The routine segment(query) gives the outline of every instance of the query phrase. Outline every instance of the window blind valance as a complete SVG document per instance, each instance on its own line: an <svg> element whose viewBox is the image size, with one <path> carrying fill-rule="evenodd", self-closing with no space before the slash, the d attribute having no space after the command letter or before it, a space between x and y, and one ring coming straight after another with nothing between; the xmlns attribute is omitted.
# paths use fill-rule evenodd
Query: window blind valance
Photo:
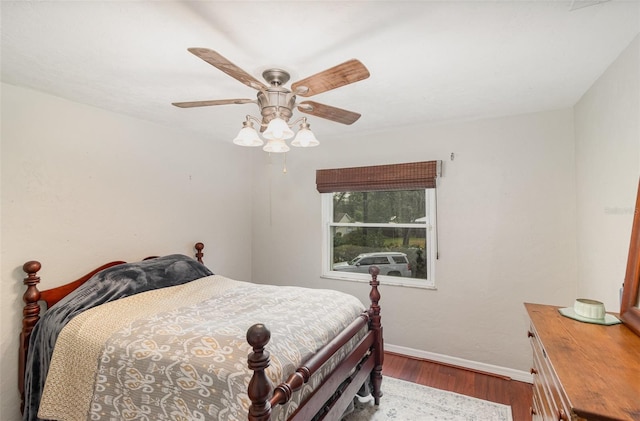
<svg viewBox="0 0 640 421"><path fill-rule="evenodd" d="M436 188L436 179L440 174L441 161L424 161L420 162L347 168L316 170L316 178L317 190L321 193L326 193L350 191L374 191L401 190L416 188Z"/></svg>

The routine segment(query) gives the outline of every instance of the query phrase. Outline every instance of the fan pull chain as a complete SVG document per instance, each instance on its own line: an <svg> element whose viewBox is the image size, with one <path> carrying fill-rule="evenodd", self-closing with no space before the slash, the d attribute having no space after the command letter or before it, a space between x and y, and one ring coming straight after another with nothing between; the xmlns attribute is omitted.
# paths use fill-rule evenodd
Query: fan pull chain
<svg viewBox="0 0 640 421"><path fill-rule="evenodd" d="M287 174L286 161L286 152L282 155L284 155L283 168L283 174Z"/></svg>

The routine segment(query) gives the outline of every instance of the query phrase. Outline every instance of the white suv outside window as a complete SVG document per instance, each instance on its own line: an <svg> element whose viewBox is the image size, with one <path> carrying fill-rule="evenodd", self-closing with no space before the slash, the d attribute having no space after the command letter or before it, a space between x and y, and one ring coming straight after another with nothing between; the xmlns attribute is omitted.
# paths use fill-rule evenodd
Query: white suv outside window
<svg viewBox="0 0 640 421"><path fill-rule="evenodd" d="M359 255L350 261L337 263L333 265L333 271L368 273L370 266L374 265L378 266L381 275L411 277L411 266L405 253L395 252L379 252L375 253L364 253Z"/></svg>

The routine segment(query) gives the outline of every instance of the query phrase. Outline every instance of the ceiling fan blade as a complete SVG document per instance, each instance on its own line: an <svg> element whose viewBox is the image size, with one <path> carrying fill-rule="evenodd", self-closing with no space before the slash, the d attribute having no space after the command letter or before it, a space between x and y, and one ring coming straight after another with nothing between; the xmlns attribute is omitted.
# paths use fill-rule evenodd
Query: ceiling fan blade
<svg viewBox="0 0 640 421"><path fill-rule="evenodd" d="M370 74L366 67L357 59L353 59L346 62L296 82L291 85L292 91L301 96L308 97L356 82L368 78Z"/></svg>
<svg viewBox="0 0 640 421"><path fill-rule="evenodd" d="M232 77L238 80L244 84L255 89L260 90L267 89L267 86L237 66L215 51L204 48L188 48L188 51L210 64Z"/></svg>
<svg viewBox="0 0 640 421"><path fill-rule="evenodd" d="M223 100L207 100L201 101L179 102L175 102L171 105L182 108L187 108L207 106L224 105L232 104L236 104L257 103L257 100L245 99L227 99Z"/></svg>
<svg viewBox="0 0 640 421"><path fill-rule="evenodd" d="M303 101L298 106L298 110L305 113L330 120L348 125L352 124L360 118L361 114L346 110L322 104L312 101Z"/></svg>

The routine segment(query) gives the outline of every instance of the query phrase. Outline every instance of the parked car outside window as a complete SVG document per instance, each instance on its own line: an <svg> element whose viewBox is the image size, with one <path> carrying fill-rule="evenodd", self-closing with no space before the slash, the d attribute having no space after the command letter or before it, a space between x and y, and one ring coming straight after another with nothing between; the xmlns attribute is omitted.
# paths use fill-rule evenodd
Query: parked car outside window
<svg viewBox="0 0 640 421"><path fill-rule="evenodd" d="M348 262L341 262L333 265L333 270L338 271L349 272L368 273L370 265L375 265L379 267L381 275L408 277L412 277L411 266L405 253L395 252L376 252L360 254L355 258Z"/></svg>

